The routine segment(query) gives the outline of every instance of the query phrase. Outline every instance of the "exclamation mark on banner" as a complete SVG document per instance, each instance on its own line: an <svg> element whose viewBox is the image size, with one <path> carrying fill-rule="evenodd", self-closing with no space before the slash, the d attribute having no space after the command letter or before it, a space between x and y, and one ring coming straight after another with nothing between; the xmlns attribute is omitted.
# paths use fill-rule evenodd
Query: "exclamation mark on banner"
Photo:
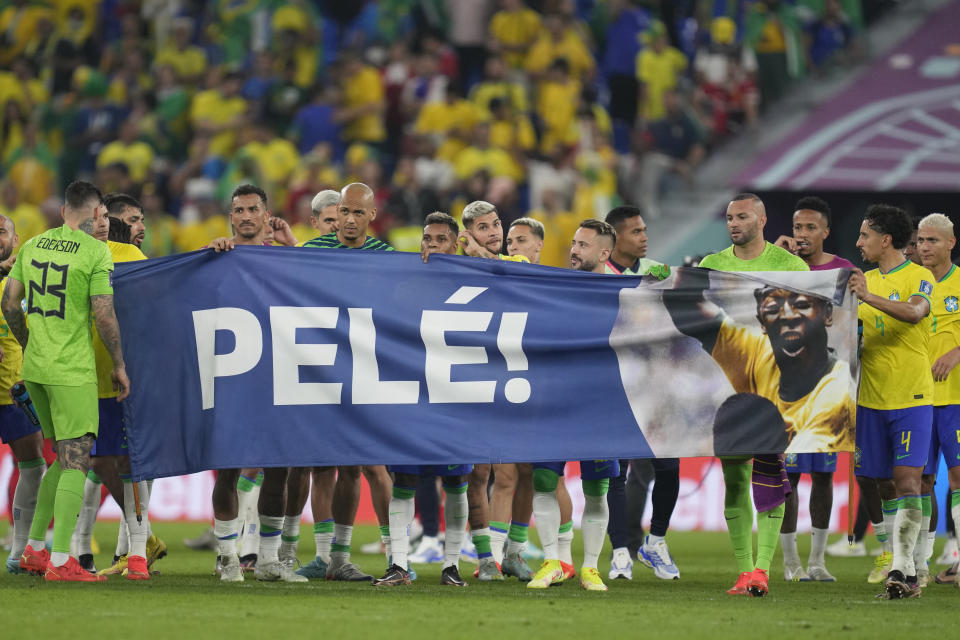
<svg viewBox="0 0 960 640"><path fill-rule="evenodd" d="M522 341L528 313L512 312L510 313L503 313L497 337L497 345L506 362L508 371L526 371L528 367L528 362L522 347ZM508 380L505 385L504 392L506 399L512 403L522 403L527 401L531 394L531 385L526 378L516 377Z"/></svg>

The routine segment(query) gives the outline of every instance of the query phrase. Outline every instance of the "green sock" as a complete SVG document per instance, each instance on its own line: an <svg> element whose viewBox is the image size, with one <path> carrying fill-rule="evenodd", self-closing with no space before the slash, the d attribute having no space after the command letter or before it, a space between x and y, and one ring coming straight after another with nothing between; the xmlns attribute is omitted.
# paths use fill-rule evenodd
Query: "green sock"
<svg viewBox="0 0 960 640"><path fill-rule="evenodd" d="M52 550L55 552L70 553L70 542L83 501L84 484L86 479L86 473L76 469L61 470L56 492L54 511L54 537Z"/></svg>
<svg viewBox="0 0 960 640"><path fill-rule="evenodd" d="M39 488L36 508L29 535L30 540L44 540L51 521L54 515L54 507L57 489L61 474L61 468L57 459L49 467L44 475Z"/></svg>
<svg viewBox="0 0 960 640"><path fill-rule="evenodd" d="M528 533L529 525L526 523L520 523L515 521L511 521L508 534L508 538L513 541L520 543L526 542L528 538Z"/></svg>
<svg viewBox="0 0 960 640"><path fill-rule="evenodd" d="M776 550L786 505L782 504L777 507L757 515L758 537L757 561L756 567L765 571L769 572L771 563Z"/></svg>
<svg viewBox="0 0 960 640"><path fill-rule="evenodd" d="M753 523L753 512L750 495L751 486L750 481L752 470L751 462L747 461L742 463L724 463L722 467L725 485L725 500L724 515L733 547L739 573L748 572L754 570L752 533Z"/></svg>

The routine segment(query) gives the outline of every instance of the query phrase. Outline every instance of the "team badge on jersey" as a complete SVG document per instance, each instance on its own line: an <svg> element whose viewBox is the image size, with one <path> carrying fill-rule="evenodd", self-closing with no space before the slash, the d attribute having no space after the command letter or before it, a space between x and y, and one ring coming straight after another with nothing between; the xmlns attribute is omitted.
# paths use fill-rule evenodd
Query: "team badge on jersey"
<svg viewBox="0 0 960 640"><path fill-rule="evenodd" d="M954 296L948 296L944 298L944 302L945 308L947 312L956 312L960 306L958 303L958 298Z"/></svg>
<svg viewBox="0 0 960 640"><path fill-rule="evenodd" d="M855 448L854 456L855 468L859 468L861 466L862 458L862 451L860 447Z"/></svg>
<svg viewBox="0 0 960 640"><path fill-rule="evenodd" d="M888 296L890 300L895 301L899 301L900 299L899 292L895 291Z"/></svg>
<svg viewBox="0 0 960 640"><path fill-rule="evenodd" d="M922 294L931 295L933 290L932 284L924 280L921 280L919 290Z"/></svg>
<svg viewBox="0 0 960 640"><path fill-rule="evenodd" d="M789 466L794 466L797 462L797 454L793 453L785 454L785 464Z"/></svg>

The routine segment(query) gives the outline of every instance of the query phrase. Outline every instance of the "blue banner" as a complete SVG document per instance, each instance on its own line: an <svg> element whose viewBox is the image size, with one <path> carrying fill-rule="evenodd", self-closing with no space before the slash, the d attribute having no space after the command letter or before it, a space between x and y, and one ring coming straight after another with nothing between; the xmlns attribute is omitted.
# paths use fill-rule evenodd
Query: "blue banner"
<svg viewBox="0 0 960 640"><path fill-rule="evenodd" d="M125 405L131 464L137 477L160 477L220 468L362 464L441 464L652 457L721 454L714 433L725 397L776 393L777 384L743 389L727 370L739 361L718 362L702 341L722 343L734 321L757 322L757 291L767 284L741 276L680 268L664 283L641 277L609 276L515 263L435 254L426 265L417 254L240 246L224 255L206 251L118 265L114 280L115 300L132 392ZM856 314L848 295L844 301L845 272L769 274L796 296L807 292L831 307L830 350L855 365ZM754 426L734 429L759 453L785 450L803 428L767 419L757 428L774 436L755 436ZM718 303L730 327L699 322L708 304ZM830 444L803 444L811 451L844 445L842 438ZM736 415L763 414L747 402ZM849 366L839 384L853 383ZM770 351L771 340L755 347ZM701 401L684 406L689 395Z"/></svg>

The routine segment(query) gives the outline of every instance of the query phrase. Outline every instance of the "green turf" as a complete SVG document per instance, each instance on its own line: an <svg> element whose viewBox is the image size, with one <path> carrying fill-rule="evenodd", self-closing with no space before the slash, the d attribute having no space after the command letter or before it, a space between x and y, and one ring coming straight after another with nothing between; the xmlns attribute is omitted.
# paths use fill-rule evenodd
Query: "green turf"
<svg viewBox="0 0 960 640"><path fill-rule="evenodd" d="M586 593L574 582L543 592L531 592L512 579L500 584L480 584L468 577L468 589L439 586L439 565L417 566L420 577L410 588L374 588L365 583L259 584L251 578L241 585L221 585L212 575L214 552L187 551L180 540L200 533L203 525L157 524L154 529L169 544L170 554L154 566L161 571L145 584L113 578L106 584L47 584L37 577L0 575L0 637L78 637L144 639L175 637L184 640L215 638L339 637L432 638L550 637L592 640L607 637L691 637L732 638L779 637L844 638L912 637L926 629L953 629L955 603L960 595L954 587L931 584L919 600L893 602L876 600L877 587L864 582L873 558L828 559L828 568L839 578L837 584L783 583L780 554L775 558L770 595L763 599L728 596L724 593L737 576L725 533L670 533L668 540L683 577L680 581L662 582L637 563L633 581L613 581L608 593ZM115 523L98 523L95 535L106 552L96 557L98 567L108 566L116 531ZM386 565L382 556L354 554L354 558L367 572L381 575ZM377 538L376 527L360 527L354 536L354 548ZM311 559L313 547L309 526L304 525L300 557L305 563ZM601 559L601 574L609 570L607 549ZM803 558L810 536L800 536ZM462 573L467 577L474 566L462 562Z"/></svg>

